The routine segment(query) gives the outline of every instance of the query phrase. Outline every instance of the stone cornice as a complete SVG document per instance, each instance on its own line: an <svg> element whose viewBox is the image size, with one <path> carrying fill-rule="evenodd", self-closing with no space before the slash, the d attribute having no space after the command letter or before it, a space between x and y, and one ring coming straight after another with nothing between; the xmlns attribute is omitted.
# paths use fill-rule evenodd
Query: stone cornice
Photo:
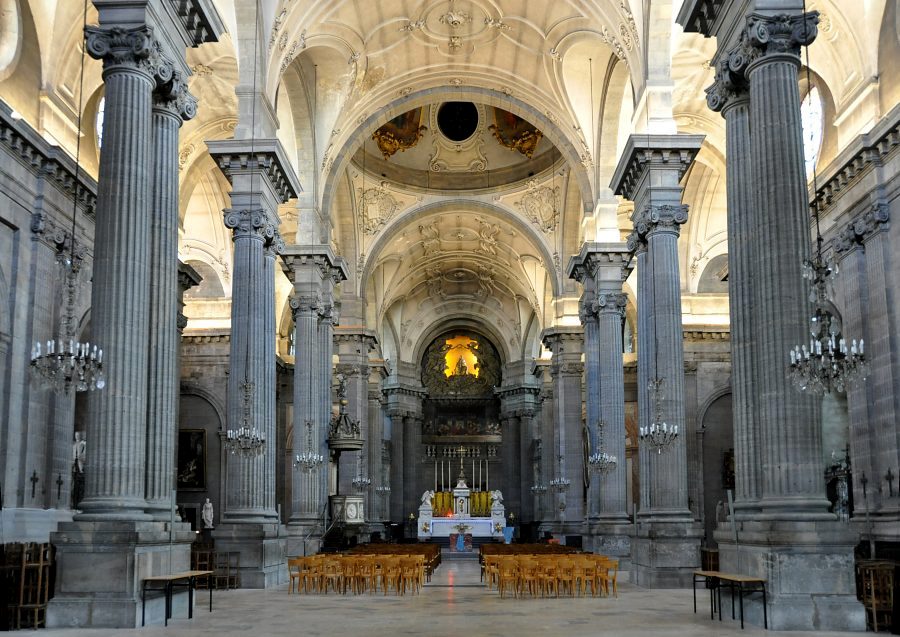
<svg viewBox="0 0 900 637"><path fill-rule="evenodd" d="M722 8L726 0L685 0L676 18L676 22L683 26L685 32L696 32L708 37L713 35L713 25L719 17Z"/></svg>
<svg viewBox="0 0 900 637"><path fill-rule="evenodd" d="M189 44L194 47L210 42L217 42L220 35L225 32L225 26L212 1L213 0L168 0L168 4L172 7L187 37Z"/></svg>
<svg viewBox="0 0 900 637"><path fill-rule="evenodd" d="M427 397L427 392L423 387L397 383L393 383L389 384L384 384L382 391L386 397L395 396L410 396L418 398L423 398Z"/></svg>
<svg viewBox="0 0 900 637"><path fill-rule="evenodd" d="M501 399L516 396L532 396L536 397L539 395L542 388L540 386L522 385L515 386L503 386L495 389L494 394Z"/></svg>
<svg viewBox="0 0 900 637"><path fill-rule="evenodd" d="M277 139L231 139L227 140L208 140L206 144L212 157L232 185L235 175L240 173L251 174L260 174L264 176L281 203L285 203L302 192L302 188L281 144Z"/></svg>
<svg viewBox="0 0 900 637"><path fill-rule="evenodd" d="M632 271L631 260L632 252L624 242L612 243L585 242L582 246L580 251L570 259L566 272L567 276L583 284L587 277L596 277L601 268L620 268L620 283L626 279Z"/></svg>
<svg viewBox="0 0 900 637"><path fill-rule="evenodd" d="M231 343L231 334L209 334L197 333L195 334L187 334L182 337L182 342L186 344L197 344L220 343Z"/></svg>
<svg viewBox="0 0 900 637"><path fill-rule="evenodd" d="M70 198L76 193L75 162L58 147L51 146L23 120L12 117L12 109L4 102L0 101L0 145L36 176L50 181ZM79 170L77 191L79 204L85 213L92 218L95 212L97 183L83 170Z"/></svg>
<svg viewBox="0 0 900 637"><path fill-rule="evenodd" d="M698 341L699 340L730 341L730 330L728 327L714 326L705 327L700 326L692 328L683 329L683 336L684 340Z"/></svg>
<svg viewBox="0 0 900 637"><path fill-rule="evenodd" d="M365 352L367 353L374 350L378 342L377 337L374 331L367 329L361 329L357 327L344 327L336 326L334 329L333 338L334 342L338 343L342 342L351 343L356 343L365 346Z"/></svg>
<svg viewBox="0 0 900 637"><path fill-rule="evenodd" d="M873 168L883 165L897 150L900 145L900 105L893 108L872 130L856 138L831 164L829 168L821 174L820 186L814 196L822 212L827 211L843 193L849 189Z"/></svg>
<svg viewBox="0 0 900 637"><path fill-rule="evenodd" d="M291 245L285 247L280 255L283 263L282 267L289 279L293 280L293 273L295 269L308 265L315 265L321 268L323 276L333 276L335 284L348 279L349 275L349 267L343 258L334 254L330 246L326 245Z"/></svg>
<svg viewBox="0 0 900 637"><path fill-rule="evenodd" d="M838 255L842 255L865 243L869 239L878 233L888 229L890 225L890 211L887 203L879 202L874 204L862 213L858 215L842 229L838 232L832 243L835 251Z"/></svg>
<svg viewBox="0 0 900 637"><path fill-rule="evenodd" d="M653 134L645 135L631 134L623 151L610 185L614 193L630 200L634 201L638 184L646 172L652 168L677 169L679 180L683 177L700 148L704 139L704 135L689 135L685 134L669 135Z"/></svg>
<svg viewBox="0 0 900 637"><path fill-rule="evenodd" d="M182 292L186 291L191 288L197 286L202 282L203 278L192 266L187 263L179 261L178 270L178 282Z"/></svg>

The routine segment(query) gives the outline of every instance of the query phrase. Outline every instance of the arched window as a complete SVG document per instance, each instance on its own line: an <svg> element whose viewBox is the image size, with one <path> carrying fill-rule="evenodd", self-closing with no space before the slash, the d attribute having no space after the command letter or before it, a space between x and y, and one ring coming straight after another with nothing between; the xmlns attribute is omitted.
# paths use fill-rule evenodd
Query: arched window
<svg viewBox="0 0 900 637"><path fill-rule="evenodd" d="M98 149L102 149L102 144L103 128L105 112L105 96L100 98L98 105L95 123L95 130L97 145Z"/></svg>
<svg viewBox="0 0 900 637"><path fill-rule="evenodd" d="M818 159L822 143L824 130L823 106L819 90L816 86L812 86L801 103L801 122L803 133L804 152L806 173L809 180L812 176L814 168Z"/></svg>

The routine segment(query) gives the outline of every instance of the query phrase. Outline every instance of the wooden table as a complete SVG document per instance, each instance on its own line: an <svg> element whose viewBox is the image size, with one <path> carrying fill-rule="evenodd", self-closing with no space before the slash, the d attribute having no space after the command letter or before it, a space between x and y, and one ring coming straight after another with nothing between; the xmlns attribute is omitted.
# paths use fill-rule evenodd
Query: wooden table
<svg viewBox="0 0 900 637"><path fill-rule="evenodd" d="M175 587L187 587L189 595L188 606L188 618L193 618L193 598L197 578L211 575L215 572L211 570L192 570L172 574L147 577L143 579L142 594L142 626L145 626L146 604L146 594L148 590L163 590L165 595L165 626L172 615L172 595ZM209 609L212 613L212 587L209 586Z"/></svg>
<svg viewBox="0 0 900 637"><path fill-rule="evenodd" d="M719 617L722 621L721 596L721 589L723 584L729 586L732 596L732 619L735 619L734 596L735 589L737 589L739 601L741 628L744 628L743 598L745 593L761 592L763 597L764 628L767 629L767 600L765 584L767 580L758 577L707 570L695 570L692 581L694 600L694 610L696 614L696 582L705 581L710 591L710 597L711 619L713 619L716 605L718 605Z"/></svg>

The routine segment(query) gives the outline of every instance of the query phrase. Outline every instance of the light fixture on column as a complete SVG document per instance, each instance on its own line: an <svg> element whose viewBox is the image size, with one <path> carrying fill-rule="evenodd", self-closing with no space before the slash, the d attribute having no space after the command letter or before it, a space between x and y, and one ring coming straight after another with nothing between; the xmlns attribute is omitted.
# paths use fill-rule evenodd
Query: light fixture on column
<svg viewBox="0 0 900 637"><path fill-rule="evenodd" d="M547 486L542 483L531 485L530 489L532 493L536 495L540 495L546 493L548 489Z"/></svg>
<svg viewBox="0 0 900 637"><path fill-rule="evenodd" d="M307 434L306 449L301 453L296 455L293 462L294 467L298 468L305 473L309 474L321 467L325 460L323 455L314 451L312 434L313 428L312 422L306 421Z"/></svg>
<svg viewBox="0 0 900 637"><path fill-rule="evenodd" d="M604 475L609 473L615 469L617 464L617 456L606 453L603 449L603 431L606 425L602 420L597 424L598 434L598 451L590 455L588 459L589 464L592 470Z"/></svg>
<svg viewBox="0 0 900 637"><path fill-rule="evenodd" d="M239 454L243 456L251 456L258 455L263 452L266 443L264 433L251 424L251 408L253 396L255 392L255 384L246 380L241 386L242 390L242 415L241 426L235 429L229 429L226 433L226 448L233 454Z"/></svg>
<svg viewBox="0 0 900 637"><path fill-rule="evenodd" d="M551 479L549 483L551 489L557 492L563 492L567 490L571 483L570 479L562 475L562 469L564 457L561 454L558 458L558 465L559 475Z"/></svg>
<svg viewBox="0 0 900 637"><path fill-rule="evenodd" d="M362 467L362 452L358 453L357 470L356 477L353 478L352 485L357 491L363 491L371 485L372 481L371 479L363 474Z"/></svg>
<svg viewBox="0 0 900 637"><path fill-rule="evenodd" d="M641 441L648 443L659 453L670 446L678 437L678 425L668 425L664 420L662 414L662 403L664 378L653 378L648 383L649 390L652 396L654 407L654 420L649 426L641 427L639 432Z"/></svg>
<svg viewBox="0 0 900 637"><path fill-rule="evenodd" d="M391 491L391 487L387 485L380 485L375 487L375 491L380 494L385 495L389 494Z"/></svg>
<svg viewBox="0 0 900 637"><path fill-rule="evenodd" d="M803 277L810 282L811 287L809 299L815 309L809 323L810 337L809 348L804 344L795 346L789 350L790 362L788 374L797 391L818 394L829 393L833 391L844 392L848 386L865 379L868 369L864 353L864 339L850 341L843 337L838 311L833 301L833 282L838 273L838 266L823 255L823 239L821 235L816 166L813 162L813 210L816 234L816 252L813 258L803 262ZM807 92L812 90L809 56L809 43L806 47L806 68ZM808 29L808 23L804 19L804 28ZM803 9L805 15L805 1Z"/></svg>
<svg viewBox="0 0 900 637"><path fill-rule="evenodd" d="M33 377L58 392L69 394L73 390L79 392L104 388L105 382L102 366L103 350L94 344L80 342L76 339L79 278L85 248L76 245L77 205L80 193L80 151L82 124L85 47L82 47L79 87L79 104L77 124L75 168L71 236L58 238L57 263L59 267L59 283L64 289L64 314L58 337L45 342L39 341L34 343L31 353L31 368ZM87 8L85 3L85 17Z"/></svg>

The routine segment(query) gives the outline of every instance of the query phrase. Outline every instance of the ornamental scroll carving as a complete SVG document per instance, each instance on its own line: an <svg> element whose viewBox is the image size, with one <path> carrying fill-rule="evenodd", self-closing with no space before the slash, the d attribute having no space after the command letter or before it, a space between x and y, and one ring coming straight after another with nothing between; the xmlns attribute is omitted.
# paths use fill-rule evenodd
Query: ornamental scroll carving
<svg viewBox="0 0 900 637"><path fill-rule="evenodd" d="M536 180L529 180L528 185L528 192L515 204L529 220L544 232L548 234L553 232L557 229L560 215L559 209L560 187L539 186Z"/></svg>
<svg viewBox="0 0 900 637"><path fill-rule="evenodd" d="M358 209L357 215L359 228L363 233L370 236L375 234L394 217L399 207L399 203L385 188L386 181L379 185L365 190L361 188L357 189Z"/></svg>
<svg viewBox="0 0 900 637"><path fill-rule="evenodd" d="M426 350L422 363L422 382L431 397L446 396L472 397L477 396L493 396L494 388L501 383L501 363L497 351L489 341L479 335L467 332L452 332L435 339ZM454 347L465 347L469 352L465 357L448 355ZM466 340L470 341L465 345L453 344ZM452 365L447 361L454 361Z"/></svg>

